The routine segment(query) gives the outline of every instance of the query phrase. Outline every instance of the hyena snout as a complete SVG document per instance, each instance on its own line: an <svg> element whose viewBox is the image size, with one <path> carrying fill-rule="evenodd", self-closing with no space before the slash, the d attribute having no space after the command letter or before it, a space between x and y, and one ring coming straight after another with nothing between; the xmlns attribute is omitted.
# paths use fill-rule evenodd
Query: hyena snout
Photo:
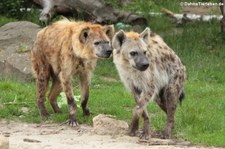
<svg viewBox="0 0 225 149"><path fill-rule="evenodd" d="M145 57L141 57L137 59L136 64L136 68L141 71L145 71L149 66L149 63L147 58Z"/></svg>
<svg viewBox="0 0 225 149"><path fill-rule="evenodd" d="M98 50L97 55L98 57L105 58L109 58L112 53L112 48L109 43L110 42L105 42L107 43L102 43L100 47L100 50Z"/></svg>

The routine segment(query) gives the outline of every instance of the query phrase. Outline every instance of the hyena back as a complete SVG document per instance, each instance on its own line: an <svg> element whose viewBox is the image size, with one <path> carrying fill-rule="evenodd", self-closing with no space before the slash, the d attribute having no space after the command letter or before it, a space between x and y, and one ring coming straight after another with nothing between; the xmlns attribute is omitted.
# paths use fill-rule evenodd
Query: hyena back
<svg viewBox="0 0 225 149"><path fill-rule="evenodd" d="M52 83L48 98L55 113L60 112L56 99L60 92L63 91L65 92L69 109L69 124L76 125L76 104L74 100L74 96L72 86L72 80L73 76L78 76L80 80L81 98L81 104L83 111L84 115L89 115L89 111L87 104L89 96L89 85L92 73L95 67L98 58L107 58L111 55L112 51L111 44L111 40L114 33L114 29L113 26L103 26L86 22L75 22L67 20L63 20L55 23L45 28L38 32L37 37L32 49L31 53L32 65L35 77L36 77L36 100L41 116L45 117L49 116L44 103L45 101L45 94L47 90L49 80L52 79Z"/></svg>
<svg viewBox="0 0 225 149"><path fill-rule="evenodd" d="M150 32L150 28L146 28L141 34L134 32L130 32L126 33L122 30L116 33L113 38L112 45L114 49L113 54L113 60L122 81L128 90L130 90L134 97L136 102L136 107L134 108L130 130L130 135L134 135L138 129L139 125L139 119L142 115L144 122L142 138L147 139L151 136L150 135L149 118L147 110L147 106L150 100L155 99L158 104L163 111L167 114L167 121L166 126L162 134L162 138L169 138L171 135L171 131L174 126L174 116L177 104L180 98L181 100L184 94L183 90L184 86L185 74L185 67L181 62L179 58L172 49L170 49L160 36Z"/></svg>

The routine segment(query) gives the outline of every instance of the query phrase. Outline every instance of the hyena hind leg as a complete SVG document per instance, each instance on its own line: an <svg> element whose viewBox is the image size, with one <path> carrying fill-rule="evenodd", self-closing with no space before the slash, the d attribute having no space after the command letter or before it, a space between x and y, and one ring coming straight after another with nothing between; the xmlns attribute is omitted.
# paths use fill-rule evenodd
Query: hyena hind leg
<svg viewBox="0 0 225 149"><path fill-rule="evenodd" d="M167 109L167 119L166 126L162 134L162 138L165 138L166 139L171 137L171 133L173 128L174 128L174 120L175 114L177 103L179 99L178 91L174 88L169 88L167 91L166 107Z"/></svg>
<svg viewBox="0 0 225 149"><path fill-rule="evenodd" d="M61 112L59 107L57 103L57 97L60 93L62 90L61 83L58 77L54 76L52 78L52 83L51 90L50 90L48 98L51 105L55 113L59 113Z"/></svg>
<svg viewBox="0 0 225 149"><path fill-rule="evenodd" d="M45 95L47 90L49 79L49 74L48 70L41 72L37 75L36 82L36 88L37 92L36 90L37 95L36 96L36 100L40 113L41 116L44 117L48 117L49 115L46 109L45 104Z"/></svg>
<svg viewBox="0 0 225 149"><path fill-rule="evenodd" d="M161 89L159 93L159 95L156 99L156 102L161 109L167 114L167 110L166 101L167 103L165 96L164 95L164 91L166 90L162 89Z"/></svg>

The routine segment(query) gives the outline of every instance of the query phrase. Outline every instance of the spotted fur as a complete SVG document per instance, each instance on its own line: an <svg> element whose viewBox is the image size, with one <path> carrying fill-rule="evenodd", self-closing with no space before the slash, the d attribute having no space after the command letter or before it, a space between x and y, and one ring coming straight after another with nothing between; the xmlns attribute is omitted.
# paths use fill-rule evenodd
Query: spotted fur
<svg viewBox="0 0 225 149"><path fill-rule="evenodd" d="M114 49L113 54L113 60L122 81L127 89L130 90L134 97L136 102L136 107L134 108L131 127L130 134L134 136L139 126L139 117L142 116L144 120L143 134L142 137L146 139L150 138L149 119L147 110L147 106L149 102L155 99L158 104L161 108L167 115L167 121L166 126L162 134L162 138L169 138L171 135L171 131L174 126L174 116L177 104L179 100L184 94L185 67L182 63L180 59L175 53L163 40L160 36L154 33L151 33L149 28L146 28L141 34L134 32L128 32L126 33L122 30L116 33L113 39L112 44ZM147 62L143 62L143 59L147 59Z"/></svg>

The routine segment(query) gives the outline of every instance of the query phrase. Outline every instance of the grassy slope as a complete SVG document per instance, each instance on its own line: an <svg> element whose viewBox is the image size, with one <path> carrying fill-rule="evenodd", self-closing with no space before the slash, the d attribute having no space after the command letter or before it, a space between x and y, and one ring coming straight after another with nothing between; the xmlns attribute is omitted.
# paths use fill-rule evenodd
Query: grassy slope
<svg viewBox="0 0 225 149"><path fill-rule="evenodd" d="M174 49L181 58L187 69L188 76L186 84L186 97L181 107L179 105L176 115L176 123L174 133L179 138L183 138L193 142L193 143L217 146L225 146L225 117L224 113L225 105L225 74L224 70L225 66L225 48L224 43L219 33L220 30L218 22L206 23L190 23L184 26L177 28L171 22L168 18L163 17L159 18L149 18L150 22L150 28L164 37L169 46ZM134 100L124 88L120 81L113 81L119 79L111 59L99 61L92 80L89 106L93 115L83 118L81 109L78 110L78 119L79 123L86 123L91 124L92 117L100 113L115 115L117 119L123 119L130 123ZM29 122L39 122L46 121L40 118L35 102L35 82L24 83L13 80L0 79L0 118L13 119L17 119ZM165 122L165 115L158 107L155 103L150 103L149 108L153 129L159 130L163 129ZM53 114L47 121L52 122L63 122L68 118L67 105L62 105L63 114ZM27 107L30 112L22 112L22 107ZM76 95L80 95L76 86L74 89ZM48 112L53 113L49 105L48 103ZM114 78L112 79L104 80L103 77ZM176 7L170 5L172 11ZM65 103L59 97L60 103Z"/></svg>

